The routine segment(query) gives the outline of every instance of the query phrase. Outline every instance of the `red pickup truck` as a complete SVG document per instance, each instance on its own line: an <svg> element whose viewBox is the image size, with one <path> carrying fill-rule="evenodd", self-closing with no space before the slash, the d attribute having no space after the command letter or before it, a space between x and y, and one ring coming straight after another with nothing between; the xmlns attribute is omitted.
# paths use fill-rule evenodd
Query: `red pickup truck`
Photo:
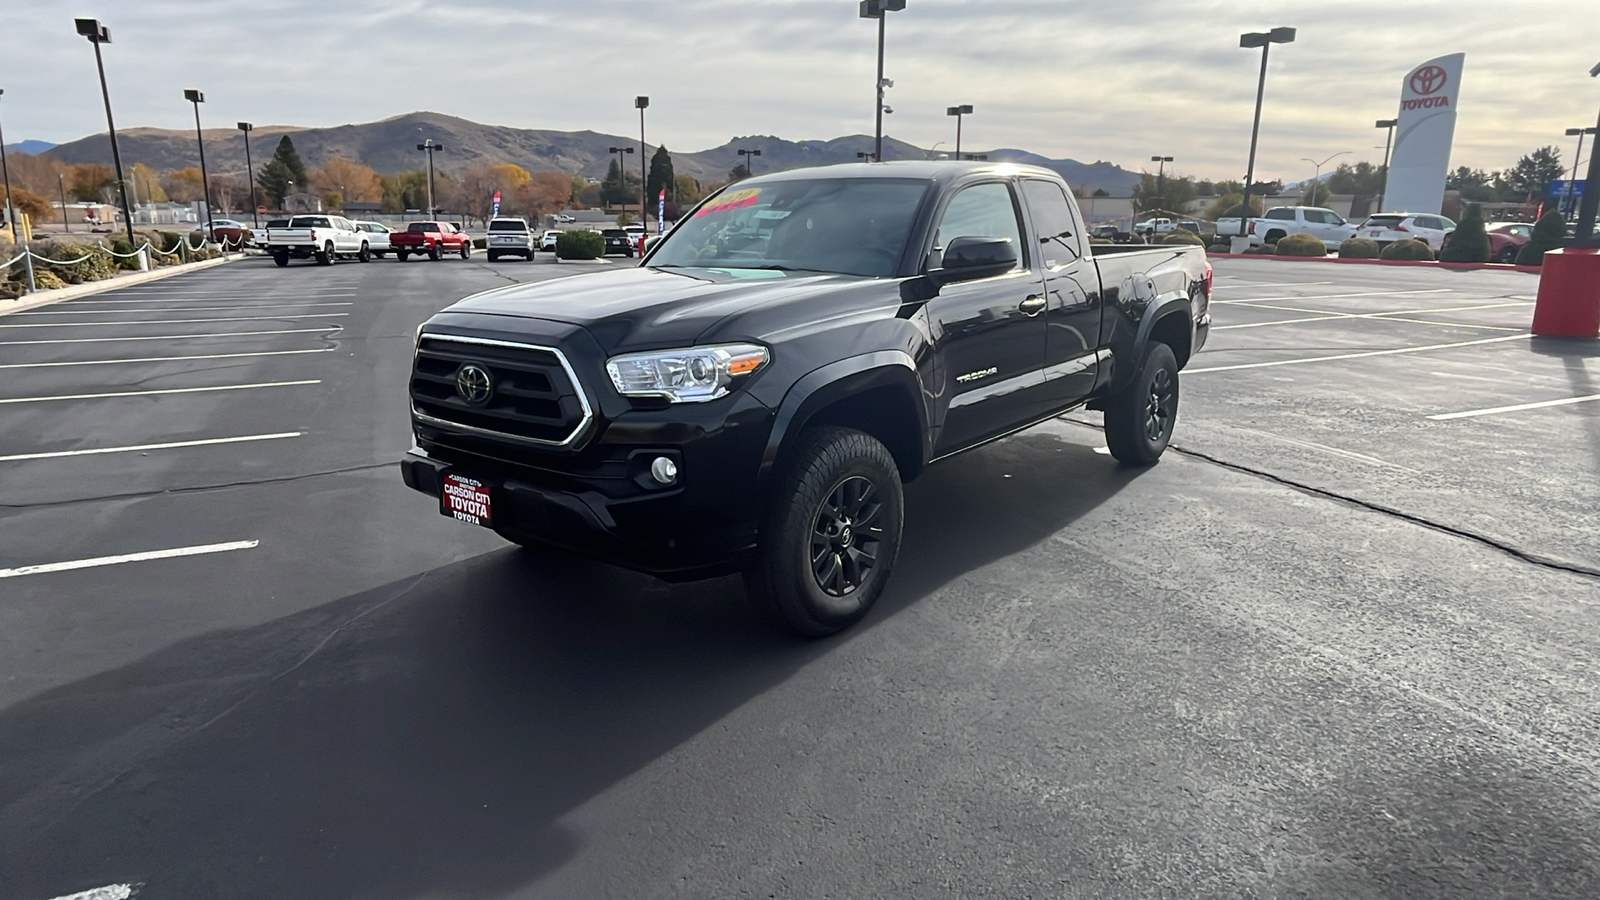
<svg viewBox="0 0 1600 900"><path fill-rule="evenodd" d="M472 247L471 238L451 223L430 221L410 223L406 230L390 233L390 248L395 251L399 261L404 262L413 254L426 254L430 259L437 260L446 252L456 252L463 259L470 258Z"/></svg>

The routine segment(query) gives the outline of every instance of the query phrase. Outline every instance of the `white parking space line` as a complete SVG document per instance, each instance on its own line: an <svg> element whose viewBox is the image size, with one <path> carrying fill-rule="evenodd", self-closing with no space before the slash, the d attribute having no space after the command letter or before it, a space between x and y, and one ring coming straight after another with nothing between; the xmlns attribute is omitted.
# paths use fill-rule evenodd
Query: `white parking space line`
<svg viewBox="0 0 1600 900"><path fill-rule="evenodd" d="M0 462L8 462L147 451L287 439L302 436L302 431L270 434L253 435L174 442L66 451L41 452L0 456Z"/></svg>
<svg viewBox="0 0 1600 900"><path fill-rule="evenodd" d="M1252 308L1315 314L1307 317L1217 326L1213 325L1212 331L1328 321L1342 319L1388 319L1436 325L1456 325L1463 327L1497 330L1524 330L1519 328L1459 323L1440 323L1399 317L1412 315L1525 306L1524 302L1518 302L1439 308L1430 308L1371 313L1338 313L1325 310L1313 310L1263 304Z"/></svg>
<svg viewBox="0 0 1600 900"><path fill-rule="evenodd" d="M7 578L99 567L136 562L211 554L256 548L260 544L258 539L193 546L94 558L0 569L0 578ZM114 885L57 899L64 900L127 898L132 894L128 885ZM118 888L126 890L118 894Z"/></svg>
<svg viewBox="0 0 1600 900"><path fill-rule="evenodd" d="M1248 428L1239 427L1237 430L1287 444L1353 460L1370 466L1387 467L1420 474L1419 470L1415 469L1375 457L1314 442L1301 440Z"/></svg>
<svg viewBox="0 0 1600 900"><path fill-rule="evenodd" d="M122 315L152 313L191 313L201 311L256 311L266 309L293 309L315 307L347 307L355 305L350 302L331 302L327 303L308 303L261 305L252 304L211 307L159 308L155 309L60 309L45 311L30 311L14 313L11 317L111 314Z"/></svg>
<svg viewBox="0 0 1600 900"><path fill-rule="evenodd" d="M213 317L190 319L102 321L7 324L0 324L0 328L43 328L148 325L185 324L215 322L250 321L273 321L299 319L322 319L336 317L347 317L350 313L318 313L257 316Z"/></svg>
<svg viewBox="0 0 1600 900"><path fill-rule="evenodd" d="M1530 339L1530 335L1523 333L1492 338L1404 348L1357 352L1327 356L1209 367L1184 370L1185 374L1193 374L1294 365L1370 357L1413 353Z"/></svg>
<svg viewBox="0 0 1600 900"><path fill-rule="evenodd" d="M319 328L213 333L143 336L119 336L88 338L58 339L44 339L13 341L0 341L0 346L82 343L100 343L132 341L197 339L230 337L335 332L342 330L341 326L332 325Z"/></svg>
<svg viewBox="0 0 1600 900"><path fill-rule="evenodd" d="M1256 282L1241 281L1237 283L1221 284L1216 285L1217 290L1230 290L1238 288L1286 287L1291 286L1297 287L1308 286L1328 286L1336 283L1331 281L1313 282L1260 283ZM1239 276L1216 276L1215 280L1220 281L1224 278L1235 278Z"/></svg>
<svg viewBox="0 0 1600 900"><path fill-rule="evenodd" d="M1221 304L1242 304L1268 302L1316 300L1426 294L1453 293L1455 289L1426 289L1422 290L1370 292L1339 294L1277 296L1230 300L1217 300L1211 302Z"/></svg>
<svg viewBox="0 0 1600 900"><path fill-rule="evenodd" d="M167 389L110 392L86 394L59 395L13 398L0 398L0 404L12 404L69 400L87 400L126 397L151 396L245 390L262 388L315 385L322 383L320 379L306 380Z"/></svg>
<svg viewBox="0 0 1600 900"><path fill-rule="evenodd" d="M91 365L103 365L184 361L291 355L332 352L339 348L315 348L310 349L243 352L237 353L193 355L166 357L118 359L61 361L7 364L0 364L0 369L40 368Z"/></svg>
<svg viewBox="0 0 1600 900"><path fill-rule="evenodd" d="M73 301L65 301L67 305L86 304L120 304L171 303L226 302L250 303L257 301L285 301L316 300L357 296L352 292L327 294L296 294L281 296L264 296L259 293L235 295L223 295L209 294L205 296L193 297L152 295L147 298L137 299L128 298L124 296L112 297L93 296Z"/></svg>
<svg viewBox="0 0 1600 900"><path fill-rule="evenodd" d="M1566 398L1453 413L1427 416L1429 420L1444 421L1476 417L1563 406L1589 402L1600 401L1600 394L1586 396Z"/></svg>

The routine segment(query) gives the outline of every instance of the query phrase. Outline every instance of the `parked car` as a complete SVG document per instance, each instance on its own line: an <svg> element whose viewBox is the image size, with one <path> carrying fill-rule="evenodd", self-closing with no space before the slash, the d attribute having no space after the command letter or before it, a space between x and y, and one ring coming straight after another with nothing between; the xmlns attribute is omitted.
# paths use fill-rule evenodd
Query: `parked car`
<svg viewBox="0 0 1600 900"><path fill-rule="evenodd" d="M1245 223L1246 234L1251 245L1276 244L1285 237L1295 234L1309 234L1321 240L1328 249L1336 250L1342 242L1356 235L1357 227L1330 209L1317 207L1287 206L1268 209L1262 216L1249 218ZM1236 216L1218 219L1215 232L1219 237L1230 238L1239 235L1240 220Z"/></svg>
<svg viewBox="0 0 1600 900"><path fill-rule="evenodd" d="M604 242L603 255L624 255L631 258L635 255L634 242L625 230L620 228L608 228L601 231Z"/></svg>
<svg viewBox="0 0 1600 900"><path fill-rule="evenodd" d="M370 246L368 233L357 230L353 222L341 216L331 215L299 215L291 218L284 228L268 228L267 249L279 267L287 266L290 259L314 258L319 265L331 265L339 258L354 258L365 263L370 257Z"/></svg>
<svg viewBox="0 0 1600 900"><path fill-rule="evenodd" d="M574 216L563 214L557 214L552 217L557 223L566 224L574 223L576 220Z"/></svg>
<svg viewBox="0 0 1600 900"><path fill-rule="evenodd" d="M789 629L813 637L838 632L866 616L889 580L905 526L902 485L933 463L1085 406L1103 412L1108 450L1126 466L1153 465L1167 448L1178 413L1180 371L1206 343L1212 272L1201 246L1089 246L1069 186L1052 170L1024 165L909 161L802 169L743 180L709 197L675 230L655 243L644 264L558 281L507 286L454 303L419 328L409 386L415 444L399 467L406 486L431 497L432 512L493 530L514 543L588 555L681 581L743 571L752 595ZM1079 475L1126 482L1106 468Z"/></svg>
<svg viewBox="0 0 1600 900"><path fill-rule="evenodd" d="M235 249L250 245L254 238L254 232L242 223L231 219L213 219L211 223L211 229L210 240L226 245L228 248Z"/></svg>
<svg viewBox="0 0 1600 900"><path fill-rule="evenodd" d="M1436 254L1442 249L1448 237L1456 228L1455 222L1440 215L1403 213L1381 213L1369 217L1357 228L1357 236L1373 240L1379 244L1380 248L1397 241L1407 239L1417 239L1425 241Z"/></svg>
<svg viewBox="0 0 1600 900"><path fill-rule="evenodd" d="M472 241L465 233L452 223L433 221L410 222L405 231L392 232L389 236L390 243L399 261L404 262L412 255L427 255L430 259L438 260L446 253L457 253L463 260L471 256Z"/></svg>
<svg viewBox="0 0 1600 900"><path fill-rule="evenodd" d="M1091 227L1088 233L1089 237L1104 240L1109 240L1115 243L1128 243L1132 236L1131 232L1122 230L1114 224L1103 224Z"/></svg>
<svg viewBox="0 0 1600 900"><path fill-rule="evenodd" d="M1528 223L1512 222L1500 222L1488 224L1487 232L1490 243L1490 260L1502 263L1515 263L1519 252L1531 237L1533 225Z"/></svg>
<svg viewBox="0 0 1600 900"><path fill-rule="evenodd" d="M491 220L488 225L485 248L488 260L492 262L503 256L520 256L527 260L533 260L536 247L536 239L526 220L519 217L499 217Z"/></svg>
<svg viewBox="0 0 1600 900"><path fill-rule="evenodd" d="M1168 233L1177 227L1177 221L1166 217L1157 217L1140 222L1134 225L1134 232L1147 237L1156 234Z"/></svg>
<svg viewBox="0 0 1600 900"><path fill-rule="evenodd" d="M561 232L557 230L547 230L542 235L539 242L538 250L552 252L556 250L557 241Z"/></svg>
<svg viewBox="0 0 1600 900"><path fill-rule="evenodd" d="M357 229L367 234L370 250L375 257L383 258L392 249L389 236L392 230L384 224L372 221L358 220L355 223Z"/></svg>

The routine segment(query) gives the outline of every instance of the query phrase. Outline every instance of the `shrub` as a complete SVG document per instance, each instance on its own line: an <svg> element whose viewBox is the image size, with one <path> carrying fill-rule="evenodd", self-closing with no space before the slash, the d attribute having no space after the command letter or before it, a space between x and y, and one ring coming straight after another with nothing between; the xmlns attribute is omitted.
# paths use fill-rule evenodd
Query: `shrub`
<svg viewBox="0 0 1600 900"><path fill-rule="evenodd" d="M1540 218L1533 229L1530 239L1519 252L1516 261L1517 265L1534 266L1541 266L1545 253L1559 248L1564 244L1566 229L1565 220L1559 212L1553 210Z"/></svg>
<svg viewBox="0 0 1600 900"><path fill-rule="evenodd" d="M1386 260L1412 260L1431 261L1435 258L1432 250L1426 242L1416 239L1406 239L1390 243L1381 251L1380 258Z"/></svg>
<svg viewBox="0 0 1600 900"><path fill-rule="evenodd" d="M1327 248L1322 241L1309 234L1294 234L1282 238L1276 245L1276 255L1303 257L1327 257Z"/></svg>
<svg viewBox="0 0 1600 900"><path fill-rule="evenodd" d="M62 288L67 286L67 282L50 270L40 267L35 270L34 278L36 289L41 290L50 290Z"/></svg>
<svg viewBox="0 0 1600 900"><path fill-rule="evenodd" d="M1104 238L1090 238L1088 242L1092 245L1113 245L1114 241Z"/></svg>
<svg viewBox="0 0 1600 900"><path fill-rule="evenodd" d="M1158 239L1158 243L1163 244L1193 245L1204 246L1206 241L1199 235L1189 230L1179 229L1163 235Z"/></svg>
<svg viewBox="0 0 1600 900"><path fill-rule="evenodd" d="M1365 238L1351 238L1341 243L1338 253L1340 258L1361 259L1379 259L1381 249L1375 241Z"/></svg>
<svg viewBox="0 0 1600 900"><path fill-rule="evenodd" d="M604 239L600 233L590 230L572 230L561 232L557 239L556 252L558 259L567 260L589 260L602 258L604 251Z"/></svg>
<svg viewBox="0 0 1600 900"><path fill-rule="evenodd" d="M102 280L111 276L117 269L111 256L100 246L51 241L38 246L34 249L39 255L52 260L79 260L70 264L58 265L36 262L40 268L47 269L69 285Z"/></svg>
<svg viewBox="0 0 1600 900"><path fill-rule="evenodd" d="M1231 242L1216 242L1209 245L1207 248L1208 253L1231 253Z"/></svg>
<svg viewBox="0 0 1600 900"><path fill-rule="evenodd" d="M1141 245L1149 243L1142 235L1136 233L1132 233L1127 240L1127 244L1139 244Z"/></svg>
<svg viewBox="0 0 1600 900"><path fill-rule="evenodd" d="M1263 243L1265 244L1258 245L1248 248L1245 252L1249 254L1262 255L1275 255L1277 251L1277 244Z"/></svg>
<svg viewBox="0 0 1600 900"><path fill-rule="evenodd" d="M1469 204L1466 214L1458 224L1455 231L1449 236L1438 258L1442 261L1449 262L1488 263L1491 254L1489 241L1479 203Z"/></svg>
<svg viewBox="0 0 1600 900"><path fill-rule="evenodd" d="M131 271L137 271L139 267L137 258L131 255L134 251L134 245L130 244L125 238L117 238L112 241L111 249L114 253L123 255L112 257L115 267L120 270Z"/></svg>

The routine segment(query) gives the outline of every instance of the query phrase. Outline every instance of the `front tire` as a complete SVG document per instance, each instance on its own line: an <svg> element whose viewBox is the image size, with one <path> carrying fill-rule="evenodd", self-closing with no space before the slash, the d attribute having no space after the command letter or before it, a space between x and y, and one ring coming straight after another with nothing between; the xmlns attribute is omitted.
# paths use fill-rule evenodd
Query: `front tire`
<svg viewBox="0 0 1600 900"><path fill-rule="evenodd" d="M822 637L839 632L864 618L884 590L897 555L903 528L903 492L898 467L888 449L878 440L858 430L823 426L802 436L763 521L757 561L745 578L751 593L785 629L806 637Z"/></svg>
<svg viewBox="0 0 1600 900"><path fill-rule="evenodd" d="M368 244L364 242L360 246L357 256L357 260L362 263L369 262L372 255Z"/></svg>
<svg viewBox="0 0 1600 900"><path fill-rule="evenodd" d="M1166 344L1152 341L1147 347L1144 358L1131 384L1108 400L1104 417L1106 442L1113 457L1127 466L1148 466L1157 462L1169 443L1177 417L1179 398L1179 373L1175 355Z"/></svg>
<svg viewBox="0 0 1600 900"><path fill-rule="evenodd" d="M464 242L461 246L459 253L461 259L465 260L470 258L472 247L471 242Z"/></svg>
<svg viewBox="0 0 1600 900"><path fill-rule="evenodd" d="M1497 261L1501 263L1510 264L1515 264L1518 254L1519 248L1514 245L1508 245L1501 250L1497 256Z"/></svg>

